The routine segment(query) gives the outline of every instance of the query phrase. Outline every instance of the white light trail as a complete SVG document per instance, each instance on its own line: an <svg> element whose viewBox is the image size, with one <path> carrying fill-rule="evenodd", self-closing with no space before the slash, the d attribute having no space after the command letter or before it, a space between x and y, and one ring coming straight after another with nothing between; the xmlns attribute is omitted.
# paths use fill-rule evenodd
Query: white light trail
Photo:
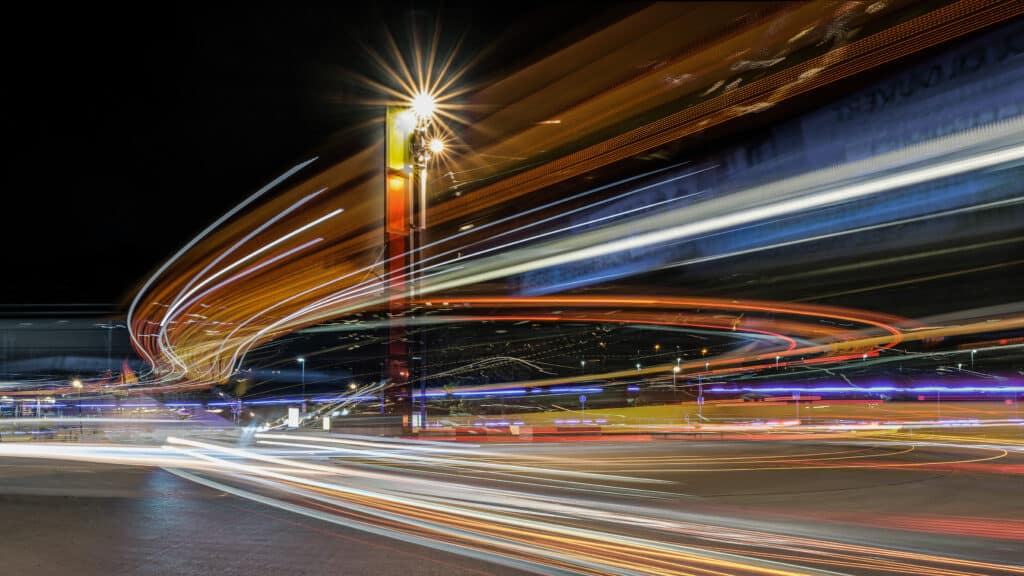
<svg viewBox="0 0 1024 576"><path fill-rule="evenodd" d="M202 231L161 265L155 273L146 281L133 299L128 311L126 324L129 328L129 334L136 350L142 353L150 365L155 365L155 362L135 335L131 328L133 324L132 320L139 302L155 281L161 277L174 263L205 237L247 206L275 187L318 159L318 157L314 157L294 166L234 207Z"/></svg>

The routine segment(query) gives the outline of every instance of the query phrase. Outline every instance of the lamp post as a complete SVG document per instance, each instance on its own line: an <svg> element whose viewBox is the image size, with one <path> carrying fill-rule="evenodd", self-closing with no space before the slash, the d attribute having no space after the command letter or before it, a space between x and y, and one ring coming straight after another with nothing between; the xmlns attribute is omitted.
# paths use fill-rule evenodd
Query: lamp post
<svg viewBox="0 0 1024 576"><path fill-rule="evenodd" d="M425 243L426 219L428 201L427 188L428 164L433 155L440 154L444 148L444 142L437 138L428 139L428 132L434 120L436 109L434 98L429 93L421 92L414 97L411 104L411 109L416 118L416 125L412 136L411 147L414 181L417 187L417 197L414 202L415 218L411 233L412 239L412 248L410 258L411 295L415 297L422 294L422 279L419 260L423 257L422 248ZM419 346L420 413L419 422L421 427L426 427L426 386L427 354L426 332L421 331Z"/></svg>
<svg viewBox="0 0 1024 576"><path fill-rule="evenodd" d="M81 391L83 387L83 384L80 379L76 378L71 382L73 388L75 388L77 393L77 403L80 428L80 438L84 431L82 419L81 414Z"/></svg>
<svg viewBox="0 0 1024 576"><path fill-rule="evenodd" d="M974 363L975 355L977 352L977 350L972 348L970 356L971 362L971 369L973 372L974 368Z"/></svg>
<svg viewBox="0 0 1024 576"><path fill-rule="evenodd" d="M673 383L672 387L673 395L673 401L676 401L677 380L677 376L681 369L681 368L678 364L672 368L673 378Z"/></svg>
<svg viewBox="0 0 1024 576"><path fill-rule="evenodd" d="M303 412L305 412L306 404L306 398L305 375L305 357L300 357L296 359L301 368L301 376L302 404Z"/></svg>
<svg viewBox="0 0 1024 576"><path fill-rule="evenodd" d="M385 234L389 253L387 287L390 293L389 307L394 320L390 328L385 377L391 382L392 410L403 415L403 428L409 432L413 426L414 398L409 384L411 379L410 352L407 345L402 317L408 313L409 300L422 294L419 262L425 238L427 198L427 172L429 160L444 150L444 141L428 136L435 118L437 105L433 95L419 91L405 106L387 108L387 182ZM422 340L419 344L420 421L425 424L426 412L426 343Z"/></svg>
<svg viewBox="0 0 1024 576"><path fill-rule="evenodd" d="M702 414L702 409L704 401L702 381L701 374L698 374L698 423L702 422L703 419ZM705 372L709 371L709 362L705 362Z"/></svg>

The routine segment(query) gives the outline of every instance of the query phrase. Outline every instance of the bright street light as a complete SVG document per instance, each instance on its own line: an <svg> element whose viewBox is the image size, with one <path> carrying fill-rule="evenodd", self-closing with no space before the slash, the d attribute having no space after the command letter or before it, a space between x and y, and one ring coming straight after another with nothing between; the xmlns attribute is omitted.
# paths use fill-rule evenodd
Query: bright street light
<svg viewBox="0 0 1024 576"><path fill-rule="evenodd" d="M71 381L72 387L76 389L77 393L77 409L79 417L79 422L80 426L79 433L81 438L84 429L83 424L81 418L81 391L83 387L83 384L80 379L76 378Z"/></svg>
<svg viewBox="0 0 1024 576"><path fill-rule="evenodd" d="M434 154L440 154L445 149L445 145L444 141L439 138L433 138L429 143L429 150Z"/></svg>
<svg viewBox="0 0 1024 576"><path fill-rule="evenodd" d="M297 360L301 367L301 375L302 397L302 404L303 412L305 412L306 402L305 369L305 357L298 357Z"/></svg>
<svg viewBox="0 0 1024 576"><path fill-rule="evenodd" d="M676 400L677 380L677 374L681 371L681 367L679 365L673 366L672 372L673 372L672 382L673 402L677 401Z"/></svg>
<svg viewBox="0 0 1024 576"><path fill-rule="evenodd" d="M411 109L417 118L422 120L432 118L436 110L436 104L434 98L429 94L425 92L420 92L412 98Z"/></svg>

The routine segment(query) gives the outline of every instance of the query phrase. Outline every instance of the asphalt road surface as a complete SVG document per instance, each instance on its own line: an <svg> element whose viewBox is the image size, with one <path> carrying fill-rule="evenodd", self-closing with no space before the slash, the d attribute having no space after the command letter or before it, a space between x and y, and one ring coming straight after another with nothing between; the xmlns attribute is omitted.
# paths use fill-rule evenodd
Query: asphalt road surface
<svg viewBox="0 0 1024 576"><path fill-rule="evenodd" d="M354 472L336 484L303 486L297 471L273 479L194 468L183 477L162 468L20 458L0 458L0 564L8 574L410 574L608 573L612 567L621 573L684 573L696 566L726 574L756 573L768 562L785 573L906 574L982 574L1023 573L1024 555L1024 453L1012 446L888 442L873 440L723 442L713 441L585 442L456 446L425 455L415 450L359 445L337 452L308 450L317 441L280 435L276 455L305 466L343 466ZM361 505L392 514L369 523ZM350 527L356 522L398 532L372 533ZM279 463L263 461L265 475L282 474ZM404 534L438 543L437 548L409 543ZM528 533L521 541L505 520ZM475 549L476 558L447 551ZM184 477L216 483L209 488ZM324 472L308 469L318 483ZM481 537L470 542L461 529ZM408 494L422 500L397 501Z"/></svg>
<svg viewBox="0 0 1024 576"><path fill-rule="evenodd" d="M152 576L228 575L419 574L431 575L474 574L524 574L514 570L314 520L235 497L189 482L158 468L113 466L93 463L0 459L0 574L32 576L62 575L95 576L129 575Z"/></svg>

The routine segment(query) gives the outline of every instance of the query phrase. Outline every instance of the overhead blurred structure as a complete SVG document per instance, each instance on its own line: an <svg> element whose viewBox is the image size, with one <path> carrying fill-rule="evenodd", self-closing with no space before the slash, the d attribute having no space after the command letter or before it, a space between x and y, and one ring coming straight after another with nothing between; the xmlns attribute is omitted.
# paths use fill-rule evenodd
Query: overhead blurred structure
<svg viewBox="0 0 1024 576"><path fill-rule="evenodd" d="M362 334L364 341L316 345L339 369L402 386L412 371L408 364L380 365L407 354L411 324L431 321L452 303L480 297L534 296L588 290L611 294L679 294L821 304L880 311L911 319L947 313L975 318L976 332L992 333L991 318L968 309L1002 305L997 333L1017 334L1015 298L996 281L980 288L975 301L956 302L900 291L941 278L969 287L978 274L1017 274L1021 263L1007 255L1020 246L1021 93L1024 86L1019 2L963 0L945 3L912 2L652 4L491 84L443 102L452 133L433 134L417 125L444 99L422 92L380 114L387 131L378 144L329 167L312 159L298 164L237 207L166 263L139 292L129 317L134 347L154 366L152 388L172 390L213 386L252 366L311 342L310 327L336 322ZM886 346L878 334L853 329L807 336L814 344L875 353ZM430 157L433 137L445 142L436 173L428 178L406 142L414 131L417 151ZM906 320L897 331L935 329L921 346L952 335L948 326ZM568 346L553 364L579 366L580 346ZM743 324L742 312L734 311L713 329L728 332ZM647 365L671 377L671 367L620 357L624 366ZM488 320L472 310L459 309L469 327ZM499 310L486 314L510 321L516 314ZM602 320L589 316L576 323L600 327ZM413 124L402 128L403 111L413 113ZM403 387L398 394L405 403L414 395ZM517 329L502 327L509 343Z"/></svg>
<svg viewBox="0 0 1024 576"><path fill-rule="evenodd" d="M0 305L0 386L5 394L31 394L68 386L73 376L80 375L86 382L101 381L113 382L117 375L134 363L137 369L144 367L131 348L126 324L113 306L99 305Z"/></svg>

